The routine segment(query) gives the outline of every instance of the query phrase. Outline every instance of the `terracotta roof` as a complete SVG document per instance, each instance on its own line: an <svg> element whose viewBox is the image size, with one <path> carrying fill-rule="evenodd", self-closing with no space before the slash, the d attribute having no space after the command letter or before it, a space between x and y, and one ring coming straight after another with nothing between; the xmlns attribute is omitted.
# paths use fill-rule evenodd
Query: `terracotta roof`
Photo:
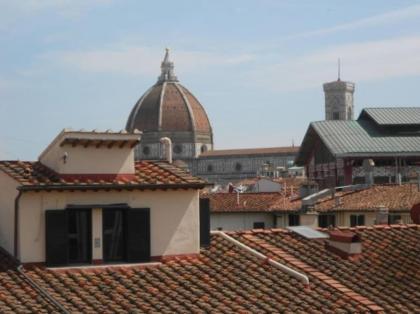
<svg viewBox="0 0 420 314"><path fill-rule="evenodd" d="M136 129L147 132L151 131L176 132L199 132L212 134L212 131L208 117L203 107L200 103L192 94L189 90L177 82L160 82L149 89L139 100L134 107L127 122L126 129L132 131Z"/></svg>
<svg viewBox="0 0 420 314"><path fill-rule="evenodd" d="M382 225L371 227L344 228L340 229L354 232L362 238L362 252L360 257L355 260L342 259L325 248L324 241L307 239L295 233L281 229L277 231L242 232L234 234L237 239L274 259L308 275L311 282L317 279L348 296L353 300L368 305L372 311L382 309L388 313L418 313L420 308L420 225Z"/></svg>
<svg viewBox="0 0 420 314"><path fill-rule="evenodd" d="M217 150L213 150L202 153L199 157L208 157L225 156L248 155L261 155L284 154L291 154L293 155L298 153L300 147L282 147L260 148L255 148L235 149Z"/></svg>
<svg viewBox="0 0 420 314"><path fill-rule="evenodd" d="M120 267L98 268L91 270L50 270L40 267L33 267L26 272L71 312L98 313L158 312L163 313L271 313L277 312L294 313L359 313L368 311L367 306L345 295L340 291L315 278L309 290L304 284L280 270L251 255L242 249L235 246L218 235L213 235L210 249L202 249L200 257L183 260L171 260L158 266L140 267Z"/></svg>
<svg viewBox="0 0 420 314"><path fill-rule="evenodd" d="M275 192L261 192L259 193L243 193L239 194L239 204L237 193L212 193L201 196L210 199L210 206L211 212L262 212L285 211L293 211L298 210L301 206L300 200L291 200L289 195L284 196L284 194Z"/></svg>
<svg viewBox="0 0 420 314"><path fill-rule="evenodd" d="M336 200L329 197L319 200L315 206L315 210L320 211L334 211L353 210L374 211L383 206L391 211L409 211L413 205L420 202L420 192L419 192L416 184L405 184L401 185L376 185L362 190L343 192L338 192L334 195L339 198L339 204L336 206Z"/></svg>
<svg viewBox="0 0 420 314"><path fill-rule="evenodd" d="M25 273L70 312L97 313L159 312L164 313L271 313L275 312L294 313L361 313L374 312L397 313L417 313L420 306L420 225L394 225L390 226L362 227L341 229L356 233L362 240L362 253L358 259L343 259L325 248L325 241L307 239L286 229L258 230L228 233L243 243L309 277L309 287L305 287L303 283L235 245L218 235L212 235L210 248L202 249L200 256L167 260L161 264L59 269L47 269L40 265L25 266ZM0 304L2 312L54 311L47 302L29 287L16 272L14 264L4 258L0 260Z"/></svg>
<svg viewBox="0 0 420 314"><path fill-rule="evenodd" d="M135 163L135 174L118 176L97 174L98 175L60 175L45 166L39 162L17 161L0 161L0 169L20 183L22 189L39 189L70 188L75 189L110 188L122 189L125 188L142 188L146 189L161 188L181 188L186 187L197 188L201 188L207 185L206 181L192 176L184 170L166 162L162 161L140 161Z"/></svg>
<svg viewBox="0 0 420 314"><path fill-rule="evenodd" d="M47 313L58 312L58 309L31 286L25 277L17 271L17 264L10 255L7 254L4 250L0 249L0 313Z"/></svg>

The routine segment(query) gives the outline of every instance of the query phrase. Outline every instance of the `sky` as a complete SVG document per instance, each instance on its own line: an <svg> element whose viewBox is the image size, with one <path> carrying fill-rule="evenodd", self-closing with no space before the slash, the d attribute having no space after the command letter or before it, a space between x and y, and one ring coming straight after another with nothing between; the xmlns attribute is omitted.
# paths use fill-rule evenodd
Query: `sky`
<svg viewBox="0 0 420 314"><path fill-rule="evenodd" d="M363 107L420 106L420 1L398 0L355 0L351 1L303 0L183 0L171 1L103 0L0 0L0 159L35 160L52 139L64 128L92 130L123 129L131 109L144 92L157 81L165 48L169 48L178 78L200 101L206 110L213 128L215 149L299 145L310 122L324 119L324 98L322 83L337 80L337 59L341 58L341 79L356 82L355 107L356 117Z"/></svg>

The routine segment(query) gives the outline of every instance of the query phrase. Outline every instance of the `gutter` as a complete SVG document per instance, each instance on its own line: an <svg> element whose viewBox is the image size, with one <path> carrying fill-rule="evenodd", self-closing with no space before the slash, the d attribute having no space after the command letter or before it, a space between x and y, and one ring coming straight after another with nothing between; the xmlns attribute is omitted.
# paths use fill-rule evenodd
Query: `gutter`
<svg viewBox="0 0 420 314"><path fill-rule="evenodd" d="M39 293L44 297L51 303L58 308L61 313L70 314L70 312L44 289L40 286L25 273L21 264L17 268L18 273L24 277L25 279L33 289Z"/></svg>
<svg viewBox="0 0 420 314"><path fill-rule="evenodd" d="M213 184L207 183L201 184L177 184L151 185L150 184L146 185L139 184L133 185L125 185L105 184L91 185L93 184L58 185L26 185L18 187L18 191L33 191L56 190L79 190L83 191L90 190L104 190L108 189L125 190L132 190L136 189L145 190L171 189L201 189L208 186L213 186Z"/></svg>
<svg viewBox="0 0 420 314"><path fill-rule="evenodd" d="M276 261L257 251L239 241L238 241L225 233L221 231L211 231L211 234L219 235L230 242L250 253L255 256L265 261L272 266L280 270L301 281L305 286L309 286L309 278L305 275L287 266Z"/></svg>
<svg viewBox="0 0 420 314"><path fill-rule="evenodd" d="M18 186L18 194L15 199L14 206L14 257L17 261L18 257L18 244L19 226L19 208L20 210L19 203L20 199L23 193L23 192Z"/></svg>

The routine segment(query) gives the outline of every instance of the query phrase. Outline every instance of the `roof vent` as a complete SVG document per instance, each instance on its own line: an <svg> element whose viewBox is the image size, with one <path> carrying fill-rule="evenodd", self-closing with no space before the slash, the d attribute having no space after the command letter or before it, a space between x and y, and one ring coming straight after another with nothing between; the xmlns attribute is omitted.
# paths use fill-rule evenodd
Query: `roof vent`
<svg viewBox="0 0 420 314"><path fill-rule="evenodd" d="M326 243L326 248L330 251L336 254L342 258L348 259L358 257L362 252L362 248L361 237L357 234L352 232L346 231L341 231L338 230L329 232L330 238Z"/></svg>

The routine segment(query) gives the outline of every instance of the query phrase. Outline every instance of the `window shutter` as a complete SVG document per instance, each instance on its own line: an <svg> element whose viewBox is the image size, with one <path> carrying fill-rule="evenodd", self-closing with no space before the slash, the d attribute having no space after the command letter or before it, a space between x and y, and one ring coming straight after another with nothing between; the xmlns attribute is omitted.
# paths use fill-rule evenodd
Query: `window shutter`
<svg viewBox="0 0 420 314"><path fill-rule="evenodd" d="M150 261L150 208L145 208L133 209L131 208L127 210L127 255L127 262L145 262Z"/></svg>
<svg viewBox="0 0 420 314"><path fill-rule="evenodd" d="M350 227L354 227L357 226L357 216L355 215L351 215L350 218Z"/></svg>
<svg viewBox="0 0 420 314"><path fill-rule="evenodd" d="M68 264L68 238L67 221L66 210L48 210L45 212L46 222L46 262L47 266L57 266L64 265Z"/></svg>
<svg viewBox="0 0 420 314"><path fill-rule="evenodd" d="M200 199L200 247L206 247L210 246L210 200L207 198L202 198L204 199Z"/></svg>

